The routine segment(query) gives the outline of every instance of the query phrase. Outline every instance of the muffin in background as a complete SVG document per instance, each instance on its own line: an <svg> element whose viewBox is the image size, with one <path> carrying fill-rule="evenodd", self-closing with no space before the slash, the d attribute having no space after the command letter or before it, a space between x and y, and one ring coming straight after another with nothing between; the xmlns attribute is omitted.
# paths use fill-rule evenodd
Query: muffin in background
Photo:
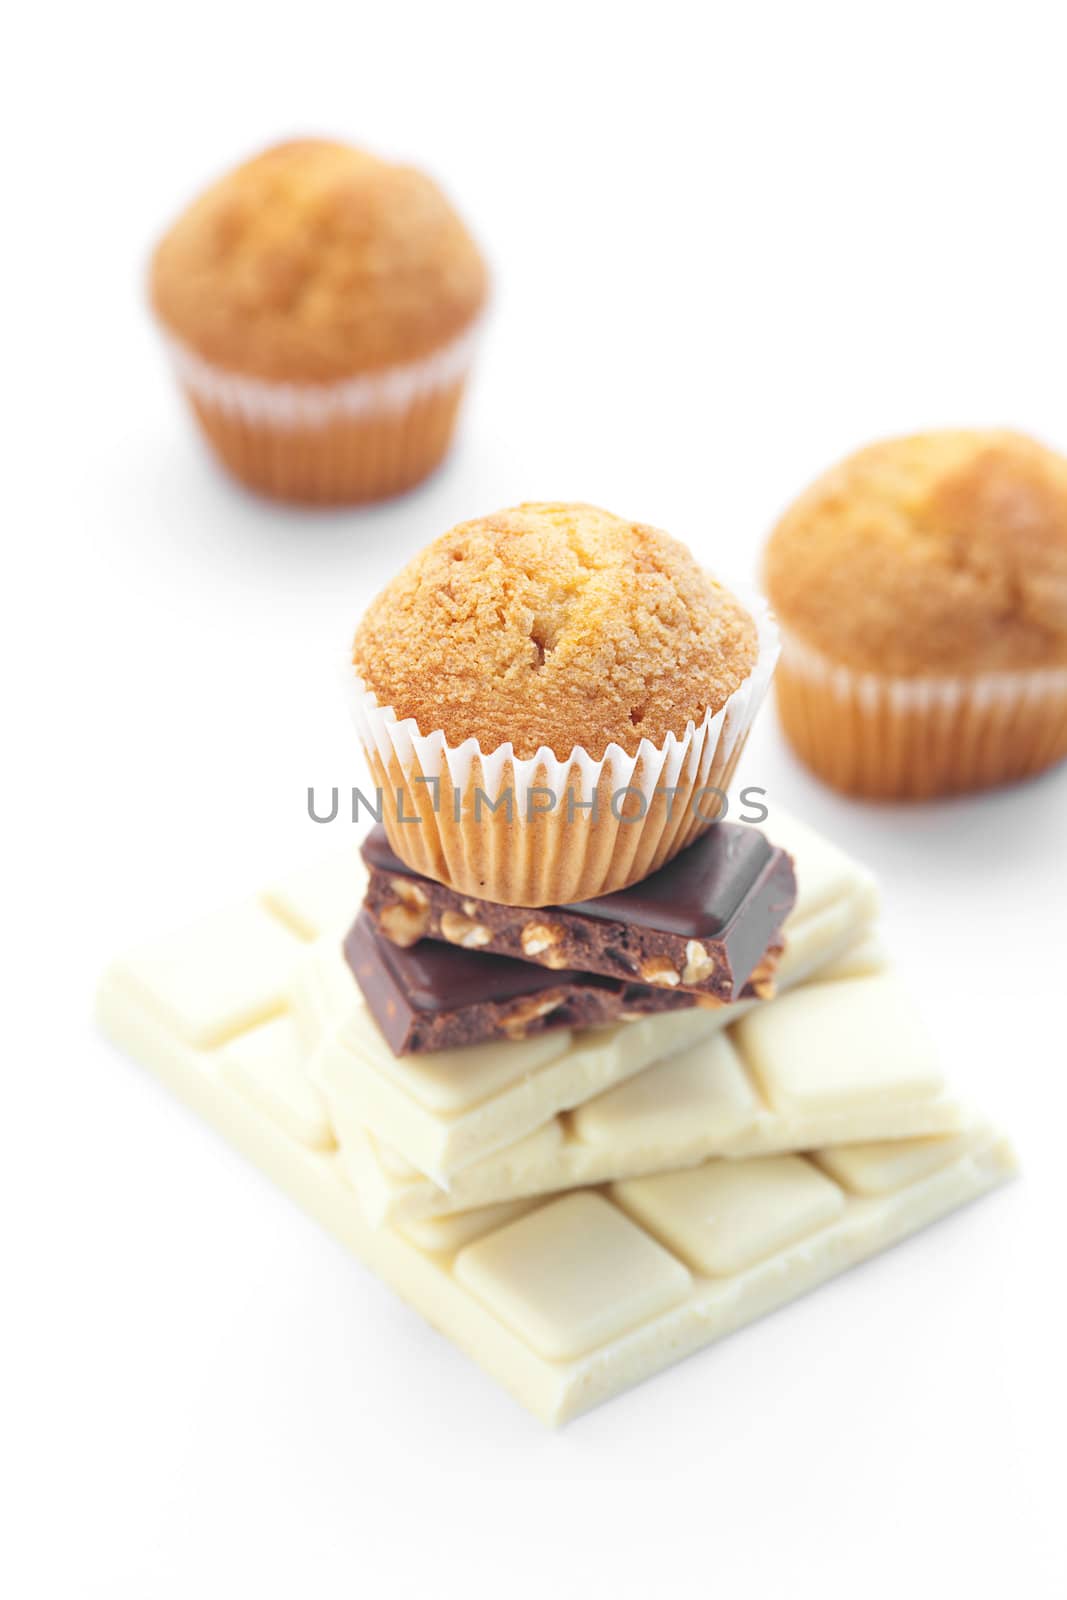
<svg viewBox="0 0 1067 1600"><path fill-rule="evenodd" d="M170 344L180 381L208 441L223 464L250 488L284 500L347 504L380 498L408 489L431 472L447 452L471 359L475 329L487 295L487 272L479 251L448 201L428 176L338 143L307 139L271 148L216 182L177 221L155 250L150 273L151 302Z"/></svg>
<svg viewBox="0 0 1067 1600"><path fill-rule="evenodd" d="M888 440L860 451L821 477L785 514L769 539L764 558L764 583L782 628L782 659L775 680L783 729L800 758L822 779L845 793L868 798L918 799L986 788L1034 775L1067 757L1067 459L1014 432L953 430Z"/></svg>
<svg viewBox="0 0 1067 1600"><path fill-rule="evenodd" d="M583 504L528 504L456 526L419 553L371 604L356 633L347 681L357 727L383 804L383 819L393 848L414 870L479 899L532 906L573 902L624 887L656 870L713 823L773 669L778 641L764 609L753 614L697 564L685 546L661 532Z"/></svg>

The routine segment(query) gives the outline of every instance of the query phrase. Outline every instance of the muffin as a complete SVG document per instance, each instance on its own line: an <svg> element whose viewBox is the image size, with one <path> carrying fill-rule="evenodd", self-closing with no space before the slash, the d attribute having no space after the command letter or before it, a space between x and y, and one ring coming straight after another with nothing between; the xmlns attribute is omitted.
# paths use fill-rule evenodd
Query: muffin
<svg viewBox="0 0 1067 1600"><path fill-rule="evenodd" d="M723 814L725 791L773 668L777 640L765 611L752 613L699 567L684 546L664 533L581 504L528 504L454 527L419 554L371 604L356 633L347 682L392 847L414 870L479 899L526 906L567 903L622 888L659 868Z"/></svg>
<svg viewBox="0 0 1067 1600"><path fill-rule="evenodd" d="M784 516L768 541L764 570L766 587L782 627L782 661L777 676L777 697L783 728L799 756L822 778L844 793L871 798L915 799L980 789L1036 774L1067 756L1067 460L1015 432L960 430L888 440L860 451L817 481Z"/></svg>
<svg viewBox="0 0 1067 1600"><path fill-rule="evenodd" d="M471 358L474 332L487 295L486 265L465 227L437 186L425 175L338 143L306 139L271 148L218 181L189 208L157 246L149 275L152 304L172 349L179 379L214 453L237 478L255 490L286 500L327 503L361 502L395 494L422 480L442 459L449 445Z"/></svg>

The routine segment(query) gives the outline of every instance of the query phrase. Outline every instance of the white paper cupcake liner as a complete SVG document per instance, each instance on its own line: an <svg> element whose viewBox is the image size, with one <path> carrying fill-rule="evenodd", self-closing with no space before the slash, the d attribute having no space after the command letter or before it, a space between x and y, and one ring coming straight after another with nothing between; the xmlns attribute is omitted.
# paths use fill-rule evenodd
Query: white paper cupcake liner
<svg viewBox="0 0 1067 1600"><path fill-rule="evenodd" d="M480 329L477 321L451 342L424 359L337 382L324 384L277 382L231 373L208 362L163 329L180 385L212 450L233 476L253 490L284 501L315 504L360 504L400 493L426 478L447 454Z"/></svg>
<svg viewBox="0 0 1067 1600"><path fill-rule="evenodd" d="M200 402L234 417L283 429L303 429L327 426L340 419L358 419L405 411L429 394L452 387L466 378L473 360L480 327L476 323L452 341L423 359L340 381L322 384L279 382L235 374L206 361L164 329L164 336L179 380Z"/></svg>
<svg viewBox="0 0 1067 1600"><path fill-rule="evenodd" d="M798 755L820 776L842 791L870 798L920 798L993 786L1035 774L1067 756L1067 668L910 678L857 671L836 663L783 628L777 699L783 726Z"/></svg>
<svg viewBox="0 0 1067 1600"><path fill-rule="evenodd" d="M719 711L656 744L643 738L633 756L613 743L598 760L578 745L563 759L545 745L529 758L517 758L510 742L485 752L476 738L452 746L441 729L423 733L412 718L400 720L347 665L342 681L346 699L382 798L382 818L394 849L412 868L475 897L523 905L565 903L618 889L658 868L716 820L721 802L700 796L700 790L725 791L772 676L778 653L778 630L765 601L736 590L757 626L758 656L753 670ZM512 795L511 817L490 810L507 789ZM487 798L480 819L472 814L476 790ZM597 796L598 816L587 809ZM677 791L669 804L664 791ZM421 820L401 822L401 814Z"/></svg>

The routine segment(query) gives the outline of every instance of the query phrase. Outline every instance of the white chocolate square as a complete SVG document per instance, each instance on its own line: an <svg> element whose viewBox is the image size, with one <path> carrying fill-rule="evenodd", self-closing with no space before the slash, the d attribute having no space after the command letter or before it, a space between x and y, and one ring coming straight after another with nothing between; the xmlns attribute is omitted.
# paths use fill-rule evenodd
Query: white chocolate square
<svg viewBox="0 0 1067 1600"><path fill-rule="evenodd" d="M872 976L885 971L889 964L887 952L879 931L871 928L836 959L818 968L817 977L819 982L839 981L857 977Z"/></svg>
<svg viewBox="0 0 1067 1600"><path fill-rule="evenodd" d="M928 1175L958 1159L973 1144L974 1132L969 1129L960 1133L907 1140L888 1140L826 1148L817 1153L818 1164L852 1195L879 1195L895 1191Z"/></svg>
<svg viewBox="0 0 1067 1600"><path fill-rule="evenodd" d="M869 873L831 841L788 813L774 807L764 829L773 843L789 852L797 865L797 895L789 921L800 923L816 916L830 906L847 899L861 881L866 885L873 884Z"/></svg>
<svg viewBox="0 0 1067 1600"><path fill-rule="evenodd" d="M413 1220L403 1225L400 1231L420 1248L434 1255L453 1255L467 1245L532 1211L542 1201L535 1199L526 1199L497 1204L447 1216Z"/></svg>
<svg viewBox="0 0 1067 1600"><path fill-rule="evenodd" d="M644 1323L684 1298L692 1282L686 1268L601 1196L580 1191L548 1204L463 1250L455 1260L455 1277L538 1354L552 1361L570 1360Z"/></svg>
<svg viewBox="0 0 1067 1600"><path fill-rule="evenodd" d="M294 964L304 946L298 937L253 899L167 938L118 963L116 972L144 995L180 1038L197 1047L211 1047L285 1009Z"/></svg>
<svg viewBox="0 0 1067 1600"><path fill-rule="evenodd" d="M840 1188L801 1156L786 1155L738 1161L717 1161L679 1172L624 1181L611 1186L614 1199L697 1272L712 1278L736 1274L808 1236L840 1215L846 1202Z"/></svg>
<svg viewBox="0 0 1067 1600"><path fill-rule="evenodd" d="M303 1047L301 1033L292 1016L286 1014L261 1023L233 1039L218 1052L218 1068L224 1078L274 1120L299 1143L325 1150L334 1146L335 1138L325 1102L307 1073L307 1052Z"/></svg>
<svg viewBox="0 0 1067 1600"><path fill-rule="evenodd" d="M844 1110L872 1096L884 1101L938 1096L944 1085L929 1041L914 1010L889 976L880 975L841 982L809 984L779 998L770 1006L754 1008L734 1029L738 1046L769 1104L780 1109L814 1111Z"/></svg>
<svg viewBox="0 0 1067 1600"><path fill-rule="evenodd" d="M842 950L855 949L858 932L872 924L880 908L877 886L870 873L836 846L787 813L775 808L766 830L773 842L793 854L797 879L797 899L784 927L785 949L778 966L776 980L779 991L800 981L828 965Z"/></svg>
<svg viewBox="0 0 1067 1600"><path fill-rule="evenodd" d="M363 1003L355 978L345 959L341 938L325 934L308 945L293 970L288 999L307 1048L311 1051L332 1037Z"/></svg>
<svg viewBox="0 0 1067 1600"><path fill-rule="evenodd" d="M554 1030L517 1041L492 1041L454 1049L395 1057L385 1042L366 1006L357 1002L341 1032L339 1042L359 1060L395 1082L421 1106L448 1117L467 1111L519 1082L541 1066L565 1054L573 1037L568 1029Z"/></svg>
<svg viewBox="0 0 1067 1600"><path fill-rule="evenodd" d="M357 847L348 846L289 876L282 882L264 892L262 899L269 910L307 941L327 936L339 943L354 921L366 890L367 874Z"/></svg>
<svg viewBox="0 0 1067 1600"><path fill-rule="evenodd" d="M393 1219L399 1224L464 1214L499 1204L538 1199L543 1191L524 1182L527 1173L555 1170L565 1141L561 1121L556 1117L499 1155L499 1169L494 1173L493 1198L483 1202L477 1197L470 1204L462 1194L456 1204L451 1203L448 1191L443 1191L372 1135L352 1108L334 1104L332 1120L344 1170L369 1220L377 1227ZM426 1203L427 1190L432 1197L442 1197L442 1204Z"/></svg>
<svg viewBox="0 0 1067 1600"><path fill-rule="evenodd" d="M585 1144L657 1144L666 1149L684 1142L698 1124L710 1140L727 1144L755 1121L761 1106L727 1033L721 1033L663 1062L654 1065L622 1084L576 1108L569 1116L574 1135Z"/></svg>

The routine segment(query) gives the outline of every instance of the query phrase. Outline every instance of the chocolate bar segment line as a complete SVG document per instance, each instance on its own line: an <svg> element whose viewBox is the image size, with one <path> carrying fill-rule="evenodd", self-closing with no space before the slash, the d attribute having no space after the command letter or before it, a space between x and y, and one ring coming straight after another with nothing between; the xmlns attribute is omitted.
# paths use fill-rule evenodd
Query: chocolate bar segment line
<svg viewBox="0 0 1067 1600"><path fill-rule="evenodd" d="M493 1040L519 1040L557 1028L589 1028L657 1012L723 1004L714 996L701 996L648 986L594 973L558 972L508 957L429 940L401 949L378 934L367 911L361 911L345 940L343 953L385 1041L396 1056L449 1050ZM748 998L770 992L770 960L755 982L745 987Z"/></svg>
<svg viewBox="0 0 1067 1600"><path fill-rule="evenodd" d="M720 822L651 877L616 893L578 904L530 909L477 900L414 873L392 852L383 828L375 828L364 842L362 854L370 876L366 906L381 934L405 949L426 938L531 962L552 969L594 973L730 1001L738 997L769 949L778 944L782 925L795 903L797 888L792 859L751 825Z"/></svg>

